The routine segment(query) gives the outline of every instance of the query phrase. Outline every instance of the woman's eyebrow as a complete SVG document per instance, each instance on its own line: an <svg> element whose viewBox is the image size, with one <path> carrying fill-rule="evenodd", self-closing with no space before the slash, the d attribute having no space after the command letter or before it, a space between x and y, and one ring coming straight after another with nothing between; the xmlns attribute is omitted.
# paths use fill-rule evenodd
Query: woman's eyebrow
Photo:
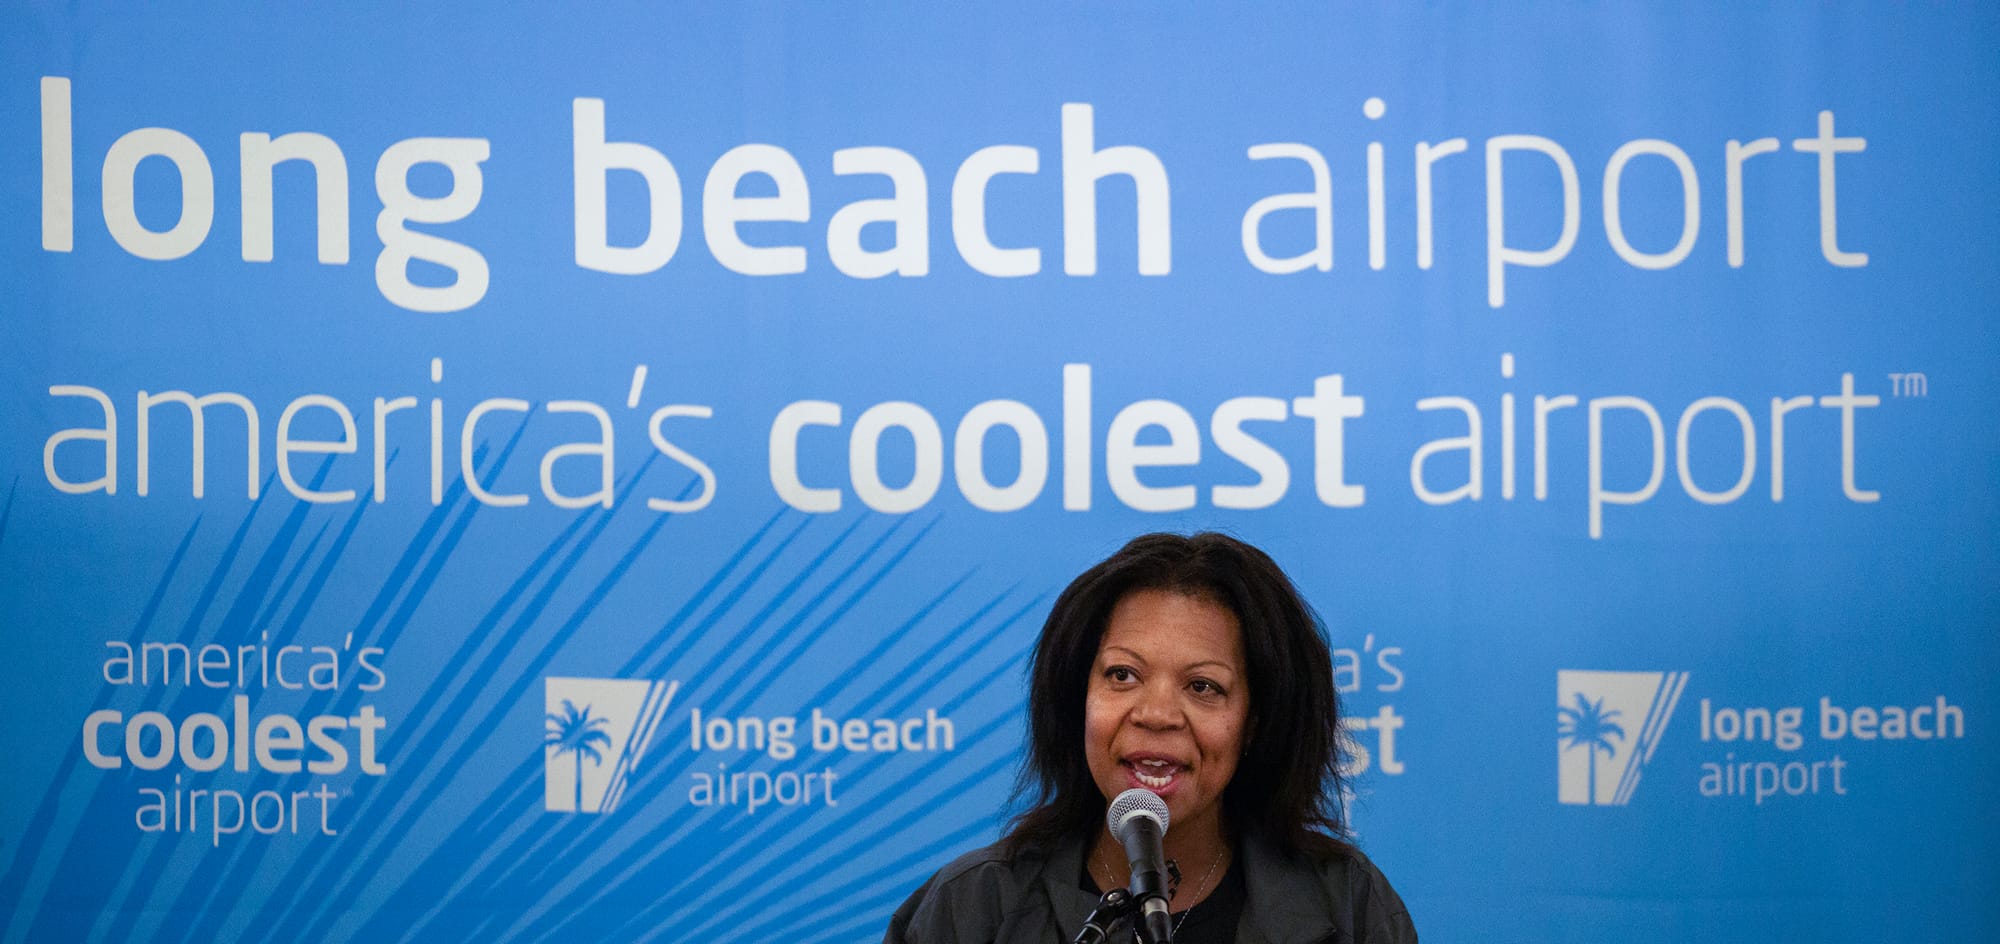
<svg viewBox="0 0 2000 944"><path fill-rule="evenodd" d="M1100 659L1116 654L1122 659L1136 662L1142 665L1147 664L1147 660L1137 652L1126 647L1118 645L1104 646L1100 653ZM1242 672L1225 660L1215 659L1206 659L1183 666L1183 670L1193 670L1208 667L1220 668L1233 676Z"/></svg>
<svg viewBox="0 0 2000 944"><path fill-rule="evenodd" d="M1117 645L1110 645L1102 648L1100 652L1100 658L1115 653L1121 654L1121 658L1126 658L1143 664L1147 661L1137 652L1126 647Z"/></svg>

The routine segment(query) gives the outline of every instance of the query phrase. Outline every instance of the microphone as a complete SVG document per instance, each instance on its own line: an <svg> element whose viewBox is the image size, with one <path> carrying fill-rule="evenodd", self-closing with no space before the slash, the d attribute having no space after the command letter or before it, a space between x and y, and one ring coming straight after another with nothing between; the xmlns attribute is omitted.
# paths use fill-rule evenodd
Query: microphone
<svg viewBox="0 0 2000 944"><path fill-rule="evenodd" d="M1168 826L1169 814L1166 804L1158 795L1148 790L1136 787L1125 791L1114 799L1107 814L1107 824L1111 833L1125 848L1130 866L1129 892L1139 911L1148 939L1154 944L1171 944L1172 926L1169 910L1163 838Z"/></svg>

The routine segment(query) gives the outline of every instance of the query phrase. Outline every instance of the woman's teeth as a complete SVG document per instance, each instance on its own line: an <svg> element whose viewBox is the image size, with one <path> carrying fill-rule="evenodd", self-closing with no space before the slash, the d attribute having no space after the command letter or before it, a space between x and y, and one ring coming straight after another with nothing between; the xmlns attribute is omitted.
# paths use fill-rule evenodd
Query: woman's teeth
<svg viewBox="0 0 2000 944"><path fill-rule="evenodd" d="M1179 769L1177 765L1165 762L1143 761L1132 764L1132 768L1136 778L1142 785L1155 790L1162 789L1172 783Z"/></svg>

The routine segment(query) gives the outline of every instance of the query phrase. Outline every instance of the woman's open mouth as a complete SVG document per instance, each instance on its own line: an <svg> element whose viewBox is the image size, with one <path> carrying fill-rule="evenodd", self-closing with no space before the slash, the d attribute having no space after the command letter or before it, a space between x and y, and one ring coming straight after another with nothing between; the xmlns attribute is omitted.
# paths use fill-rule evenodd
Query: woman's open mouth
<svg viewBox="0 0 2000 944"><path fill-rule="evenodd" d="M1130 773L1134 784L1159 793L1166 791L1174 785L1185 770L1184 766L1170 759L1155 757L1136 757L1127 759L1122 763Z"/></svg>

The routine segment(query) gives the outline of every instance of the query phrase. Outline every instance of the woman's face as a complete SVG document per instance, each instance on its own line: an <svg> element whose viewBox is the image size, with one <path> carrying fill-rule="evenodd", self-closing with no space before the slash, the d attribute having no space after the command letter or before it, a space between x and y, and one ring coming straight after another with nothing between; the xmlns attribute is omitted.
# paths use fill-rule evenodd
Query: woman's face
<svg viewBox="0 0 2000 944"><path fill-rule="evenodd" d="M1133 786L1159 793L1169 807L1171 832L1220 830L1219 802L1241 756L1250 703L1241 632L1233 613L1206 597L1149 589L1130 593L1115 605L1092 667L1085 705L1085 741L1089 770L1107 801Z"/></svg>

